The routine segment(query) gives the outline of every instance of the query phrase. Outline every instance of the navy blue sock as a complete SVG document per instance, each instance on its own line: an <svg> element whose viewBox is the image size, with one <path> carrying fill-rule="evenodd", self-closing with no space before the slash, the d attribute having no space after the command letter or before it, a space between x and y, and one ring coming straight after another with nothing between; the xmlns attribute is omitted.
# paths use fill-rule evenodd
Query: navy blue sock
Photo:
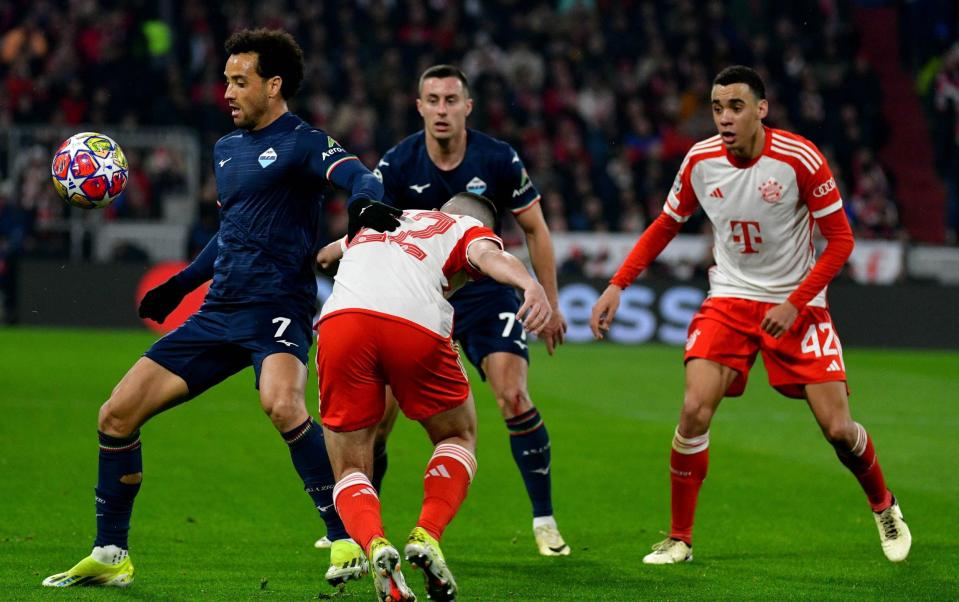
<svg viewBox="0 0 959 602"><path fill-rule="evenodd" d="M302 424L282 435L289 447L293 464L304 483L305 489L313 501L327 527L327 537L332 541L349 537L343 524L335 509L333 502L333 491L335 479L326 448L322 428L310 417Z"/></svg>
<svg viewBox="0 0 959 602"><path fill-rule="evenodd" d="M386 441L376 441L374 444L373 473L371 481L378 494L381 492L381 488L382 482L388 467L388 458Z"/></svg>
<svg viewBox="0 0 959 602"><path fill-rule="evenodd" d="M139 430L127 437L113 437L98 431L99 443L99 457L98 482L95 491L97 533L94 546L114 545L128 550L128 536L134 500L140 488L140 478L127 478L138 482L129 484L121 482L122 477L142 473L142 458Z"/></svg>
<svg viewBox="0 0 959 602"><path fill-rule="evenodd" d="M514 459L519 469L532 505L534 517L549 516L553 514L551 498L550 455L550 442L548 433L544 423L536 408L534 407L525 412L505 421L510 434L510 445Z"/></svg>

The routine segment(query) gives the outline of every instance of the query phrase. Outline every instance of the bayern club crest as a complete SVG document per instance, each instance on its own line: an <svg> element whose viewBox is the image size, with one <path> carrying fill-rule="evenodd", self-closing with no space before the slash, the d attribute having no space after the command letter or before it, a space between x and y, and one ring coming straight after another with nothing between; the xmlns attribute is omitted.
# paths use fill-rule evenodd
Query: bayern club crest
<svg viewBox="0 0 959 602"><path fill-rule="evenodd" d="M771 203L778 203L782 198L783 186L773 178L770 178L758 187L764 202Z"/></svg>

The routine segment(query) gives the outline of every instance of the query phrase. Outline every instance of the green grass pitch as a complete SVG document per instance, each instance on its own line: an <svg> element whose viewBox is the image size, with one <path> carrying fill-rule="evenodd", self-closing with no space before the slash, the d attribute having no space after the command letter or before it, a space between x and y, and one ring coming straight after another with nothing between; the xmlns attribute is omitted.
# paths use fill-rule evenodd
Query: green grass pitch
<svg viewBox="0 0 959 602"><path fill-rule="evenodd" d="M530 388L551 433L556 516L574 554L567 558L539 558L532 542L528 501L510 455L505 427L485 386L476 386L479 417L479 472L461 512L444 536L444 549L466 600L819 599L956 599L959 595L959 442L959 353L847 349L853 414L873 435L888 481L899 498L915 539L909 561L895 566L883 558L874 524L859 486L834 457L804 403L776 396L758 365L744 397L725 400L712 427L711 464L697 515L695 562L679 566L646 567L640 559L668 526L668 452L682 394L681 349L658 346L566 345L551 359L539 344L534 347ZM114 384L154 338L145 332L0 329L0 599L255 600L374 600L371 581L352 583L343 593L330 589L322 579L328 556L311 545L324 531L292 467L284 444L259 408L248 370L195 400L153 420L143 431L145 479L134 513L131 546L137 581L130 590L47 590L39 585L46 575L63 570L88 553L94 533L93 491L96 475L96 412ZM382 497L387 536L401 544L418 515L423 468L431 451L419 426L401 420L390 444L390 466ZM408 580L425 600L420 574L408 571ZM307 398L315 411L315 374L311 374Z"/></svg>

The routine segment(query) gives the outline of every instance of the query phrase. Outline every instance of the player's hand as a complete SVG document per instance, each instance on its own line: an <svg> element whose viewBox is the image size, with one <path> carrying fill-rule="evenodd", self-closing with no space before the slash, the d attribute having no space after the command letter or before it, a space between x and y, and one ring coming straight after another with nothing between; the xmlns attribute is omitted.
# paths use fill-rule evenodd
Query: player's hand
<svg viewBox="0 0 959 602"><path fill-rule="evenodd" d="M348 205L348 243L364 226L380 232L393 231L400 225L398 218L402 213L400 209L386 204L368 199L361 198L354 201Z"/></svg>
<svg viewBox="0 0 959 602"><path fill-rule="evenodd" d="M552 310L552 315L549 321L538 336L545 341L547 351L549 355L553 355L556 347L563 344L565 340L565 334L567 330L567 323L562 313L557 309Z"/></svg>
<svg viewBox="0 0 959 602"><path fill-rule="evenodd" d="M548 323L553 313L544 289L539 283L533 282L528 288L524 290L524 302L517 312L517 318L523 325L527 331L538 335Z"/></svg>
<svg viewBox="0 0 959 602"><path fill-rule="evenodd" d="M761 323L761 329L775 338L779 338L789 330L795 321L799 313L797 308L788 301L786 301L768 310Z"/></svg>
<svg viewBox="0 0 959 602"><path fill-rule="evenodd" d="M138 309L138 317L151 319L158 323L162 324L166 318L179 304L189 291L185 290L174 277L148 291L140 302Z"/></svg>
<svg viewBox="0 0 959 602"><path fill-rule="evenodd" d="M605 333L609 331L615 315L620 304L621 288L615 285L611 284L606 289L594 305L592 311L590 321L590 328L594 336L598 340L603 339Z"/></svg>

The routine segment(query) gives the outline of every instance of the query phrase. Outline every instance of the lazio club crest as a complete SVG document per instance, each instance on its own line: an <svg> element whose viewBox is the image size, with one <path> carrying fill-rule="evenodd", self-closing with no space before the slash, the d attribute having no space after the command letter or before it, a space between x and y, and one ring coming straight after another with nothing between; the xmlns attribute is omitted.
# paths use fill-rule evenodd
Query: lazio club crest
<svg viewBox="0 0 959 602"><path fill-rule="evenodd" d="M259 156L258 160L262 168L266 168L271 164L276 161L277 157L276 153L272 147L270 147Z"/></svg>
<svg viewBox="0 0 959 602"><path fill-rule="evenodd" d="M467 191L478 195L482 195L487 189L487 184L483 180L478 177L474 177L467 183L466 187Z"/></svg>

